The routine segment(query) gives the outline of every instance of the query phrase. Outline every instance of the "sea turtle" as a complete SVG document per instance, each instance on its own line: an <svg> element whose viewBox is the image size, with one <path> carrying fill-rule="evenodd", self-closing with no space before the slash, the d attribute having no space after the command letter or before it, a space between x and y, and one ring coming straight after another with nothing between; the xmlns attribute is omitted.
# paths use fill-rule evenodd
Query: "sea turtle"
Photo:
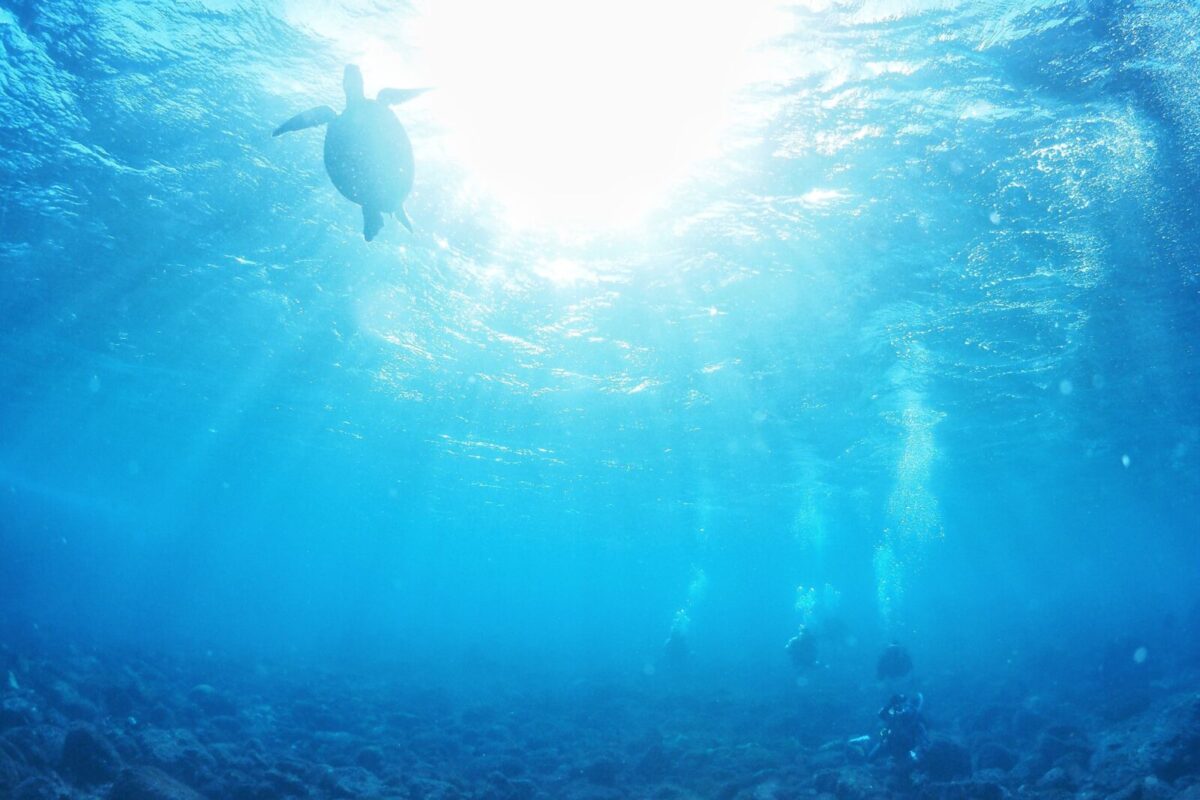
<svg viewBox="0 0 1200 800"><path fill-rule="evenodd" d="M342 195L363 208L364 239L371 241L383 226L383 214L391 214L411 232L412 225L403 208L403 203L413 184L414 167L411 143L403 127L389 107L409 100L427 90L423 89L382 89L373 101L364 97L362 73L357 65L345 66L343 84L347 106L340 115L328 106L320 106L301 113L282 124L273 132L272 136L327 124L324 146L324 164L332 183Z"/></svg>

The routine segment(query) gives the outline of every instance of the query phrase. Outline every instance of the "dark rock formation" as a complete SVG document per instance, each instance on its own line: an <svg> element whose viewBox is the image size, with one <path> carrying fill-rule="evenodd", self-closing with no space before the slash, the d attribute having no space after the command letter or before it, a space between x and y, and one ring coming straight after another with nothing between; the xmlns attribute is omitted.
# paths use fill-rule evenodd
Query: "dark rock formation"
<svg viewBox="0 0 1200 800"><path fill-rule="evenodd" d="M1186 700L1165 714L1154 737L1149 744L1149 762L1157 777L1169 781L1174 781L1186 775L1200 772L1200 695Z"/></svg>
<svg viewBox="0 0 1200 800"><path fill-rule="evenodd" d="M1016 753L995 742L987 742L980 747L976 753L975 760L977 770L999 769L1006 772L1012 769L1017 763L1019 759Z"/></svg>
<svg viewBox="0 0 1200 800"><path fill-rule="evenodd" d="M970 776L972 771L971 756L965 747L949 739L940 737L933 739L923 752L920 762L920 768L931 780L942 782Z"/></svg>
<svg viewBox="0 0 1200 800"><path fill-rule="evenodd" d="M90 726L82 725L73 728L66 734L59 766L63 774L78 785L87 786L108 782L115 778L121 767L122 762L116 750L109 740Z"/></svg>
<svg viewBox="0 0 1200 800"><path fill-rule="evenodd" d="M205 800L201 794L181 783L157 768L143 766L126 770L122 772L107 796L107 800Z"/></svg>

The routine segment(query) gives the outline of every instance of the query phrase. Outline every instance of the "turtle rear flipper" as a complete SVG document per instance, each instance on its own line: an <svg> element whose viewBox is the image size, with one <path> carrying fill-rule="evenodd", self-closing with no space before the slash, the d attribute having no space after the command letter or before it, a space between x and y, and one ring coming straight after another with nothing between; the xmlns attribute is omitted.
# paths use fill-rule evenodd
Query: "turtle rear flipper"
<svg viewBox="0 0 1200 800"><path fill-rule="evenodd" d="M402 224L410 233L414 232L413 224L407 215L405 209L401 206L394 211L393 214L394 218Z"/></svg>
<svg viewBox="0 0 1200 800"><path fill-rule="evenodd" d="M363 228L364 239L369 242L373 240L383 226L384 222L381 211L377 208L363 206L364 230Z"/></svg>
<svg viewBox="0 0 1200 800"><path fill-rule="evenodd" d="M330 106L320 106L301 113L288 120L273 131L272 136L276 137L282 134L327 124L337 117L336 113Z"/></svg>

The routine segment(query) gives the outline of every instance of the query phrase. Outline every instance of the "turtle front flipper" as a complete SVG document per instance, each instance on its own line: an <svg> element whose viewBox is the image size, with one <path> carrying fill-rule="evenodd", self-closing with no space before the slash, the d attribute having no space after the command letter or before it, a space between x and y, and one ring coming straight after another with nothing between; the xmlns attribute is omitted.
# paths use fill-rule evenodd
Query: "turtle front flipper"
<svg viewBox="0 0 1200 800"><path fill-rule="evenodd" d="M380 90L377 96L377 101L386 105L394 105L403 103L429 91L429 87L423 88L407 89L387 88Z"/></svg>
<svg viewBox="0 0 1200 800"><path fill-rule="evenodd" d="M272 136L276 137L282 134L327 124L337 117L336 113L330 106L320 106L301 113L290 119L273 131Z"/></svg>
<svg viewBox="0 0 1200 800"><path fill-rule="evenodd" d="M369 242L373 240L383 226L384 222L382 214L378 208L363 206L364 230L363 228L364 239Z"/></svg>

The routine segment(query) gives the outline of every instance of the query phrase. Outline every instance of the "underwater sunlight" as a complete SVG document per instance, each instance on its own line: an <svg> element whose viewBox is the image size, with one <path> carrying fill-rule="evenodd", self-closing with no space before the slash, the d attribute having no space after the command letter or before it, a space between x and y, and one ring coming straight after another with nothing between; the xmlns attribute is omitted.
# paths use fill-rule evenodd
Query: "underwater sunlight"
<svg viewBox="0 0 1200 800"><path fill-rule="evenodd" d="M583 0L517 0L507 3L481 3L470 0L438 0L418 5L418 14L407 22L406 52L378 37L363 39L352 35L338 43L372 75L413 75L436 90L427 100L440 128L438 147L462 167L465 185L457 189L498 203L513 226L585 235L634 226L662 205L703 160L719 156L721 135L732 127L736 92L763 76L754 51L770 36L785 34L793 21L768 0L739 3L642 2L621 0L600 4Z"/></svg>

